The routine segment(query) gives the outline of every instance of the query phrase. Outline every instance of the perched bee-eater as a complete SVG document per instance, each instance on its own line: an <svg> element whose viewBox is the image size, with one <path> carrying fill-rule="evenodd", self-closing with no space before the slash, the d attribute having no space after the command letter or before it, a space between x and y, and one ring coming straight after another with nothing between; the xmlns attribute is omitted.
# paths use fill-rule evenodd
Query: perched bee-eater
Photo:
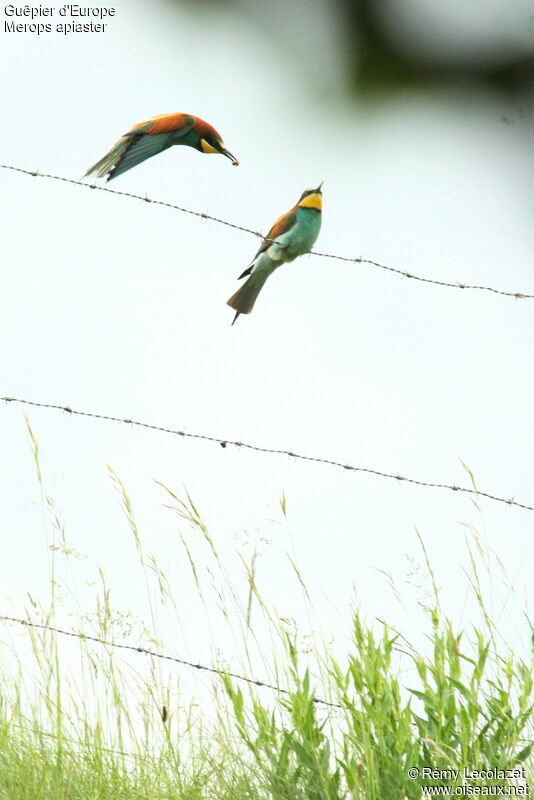
<svg viewBox="0 0 534 800"><path fill-rule="evenodd" d="M109 152L86 172L86 176L93 174L97 177L107 177L108 181L130 169L146 159L163 151L173 145L186 145L194 148L203 153L220 153L229 158L233 165L239 165L238 160L225 148L221 135L208 123L198 117L181 113L159 114L135 125L115 143Z"/></svg>
<svg viewBox="0 0 534 800"><path fill-rule="evenodd" d="M305 190L296 205L277 219L264 239L250 266L240 275L239 279L250 276L245 283L226 303L236 311L232 326L240 314L247 314L251 312L258 295L269 275L283 263L289 262L311 250L318 236L321 225L322 199L322 182L317 188Z"/></svg>

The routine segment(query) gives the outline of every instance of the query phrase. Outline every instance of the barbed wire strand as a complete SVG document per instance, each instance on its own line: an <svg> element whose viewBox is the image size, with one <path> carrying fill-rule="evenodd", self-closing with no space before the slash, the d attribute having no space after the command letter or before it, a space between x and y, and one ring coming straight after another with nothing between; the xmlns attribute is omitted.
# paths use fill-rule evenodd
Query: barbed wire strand
<svg viewBox="0 0 534 800"><path fill-rule="evenodd" d="M195 670L208 672L220 676L227 676L239 681L248 683L257 687L266 688L291 697L292 691L267 682L249 677L220 668L211 667L206 665L189 661L178 657L156 652L140 646L116 643L94 636L73 631L69 631L42 623L38 623L23 619L6 615L0 615L0 621L16 623L30 628L49 631L61 635L139 654L147 655L162 660L174 662L191 668ZM314 703L334 708L343 708L340 704L330 702L318 697L313 697Z"/></svg>
<svg viewBox="0 0 534 800"><path fill-rule="evenodd" d="M127 197L151 204L161 206L217 223L255 236L269 242L261 232L228 221L204 212L195 211L172 203L116 189L112 189L107 186L99 185L48 173L43 173L38 170L31 170L5 164L0 164L0 168L34 177L38 177L62 182L123 197ZM426 283L449 288L483 291L519 299L534 299L534 294L530 294L516 291L508 291L489 286L456 282L449 282L420 276L403 269L389 266L363 256L355 257L349 257L315 251L311 251L311 255L319 257L360 264L366 264L382 270L397 274L403 277Z"/></svg>
<svg viewBox="0 0 534 800"><path fill-rule="evenodd" d="M78 410L65 406L11 397L0 397L6 403L17 403L23 405L66 412L73 415L118 423L156 431L184 438L199 440L216 443L224 448L228 446L250 450L256 452L277 455L283 455L302 461L322 464L349 471L368 474L388 479L428 488L441 489L469 494L524 509L530 511L534 511L534 507L518 501L514 497L506 498L499 496L474 488L463 487L458 485L427 481L417 479L366 467L356 466L325 458L300 454L288 449L265 447L249 443L212 436L205 434L192 433L127 418L122 418L111 415Z"/></svg>

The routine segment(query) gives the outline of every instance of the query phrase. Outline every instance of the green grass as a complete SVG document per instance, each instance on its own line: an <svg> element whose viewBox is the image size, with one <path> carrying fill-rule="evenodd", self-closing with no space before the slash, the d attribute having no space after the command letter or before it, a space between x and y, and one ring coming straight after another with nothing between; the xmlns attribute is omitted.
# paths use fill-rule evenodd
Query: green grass
<svg viewBox="0 0 534 800"><path fill-rule="evenodd" d="M32 635L34 657L40 672L32 705L24 701L26 665L8 691L6 678L0 708L0 797L11 800L118 798L273 798L277 800L333 800L353 798L402 800L421 797L421 786L430 782L409 779L408 768L430 766L441 769L490 766L505 769L527 764L530 748L527 730L532 711L532 672L525 663L497 653L491 635L475 630L476 646L463 647L463 637L434 610L429 632L433 650L430 658L411 652L417 675L406 687L400 683L394 657L400 638L386 627L379 637L356 615L352 649L343 663L321 653L322 686L334 708L316 703L309 669L300 669L297 648L286 634L287 661L278 668L290 690L267 701L223 674L220 679L229 702L219 692L217 720L204 731L201 711L186 713L180 727L171 716L164 723L152 701L162 688L146 683L137 709L126 706L127 686L111 651L96 658L80 643L82 657L94 662L90 668L107 687L108 720L95 718L90 682L81 688L82 698L63 696L61 667L56 671L55 651L60 648L52 634ZM484 781L480 785L506 785L502 780Z"/></svg>
<svg viewBox="0 0 534 800"><path fill-rule="evenodd" d="M223 617L232 623L246 654L248 637L254 637L253 610L259 613L272 639L272 654L267 654L268 671L260 676L288 690L279 693L245 684L220 671L198 704L182 688L178 664L164 670L160 661L140 654L126 659L122 650L41 630L3 626L0 645L0 800L258 800L415 800L432 781L421 777L425 768L456 770L471 768L524 769L526 780L533 784L532 743L533 678L532 653L518 657L506 646L485 603L481 567L490 559L477 537L466 540L470 565L465 579L479 607L478 622L463 631L454 625L441 607L437 583L421 537L422 562L433 590L424 602L427 646L421 653L386 623L368 622L361 609L352 614L352 642L343 655L335 655L327 646L303 647L298 632L267 607L258 585L256 552L250 562L242 561L247 590L241 597L191 496L181 496L160 484L167 506L205 545L204 563L182 533L182 542L198 595L208 606L211 589L218 599ZM111 471L139 559L152 613L148 628L113 609L111 593L101 573L96 611L89 623L82 614L69 627L112 641L125 641L132 626L152 650L166 651L155 635L159 602L179 616L169 577L145 551L131 501L119 477ZM44 606L32 599L25 613L29 619L54 625L66 602L62 594L56 560L75 558L52 502L43 487L37 441L31 433L38 478L52 536L50 555L50 598ZM510 781L486 778L472 783L481 787L509 786ZM308 592L293 555L290 560L305 597ZM463 778L434 782L459 787ZM408 776L410 767L419 771L417 779Z"/></svg>

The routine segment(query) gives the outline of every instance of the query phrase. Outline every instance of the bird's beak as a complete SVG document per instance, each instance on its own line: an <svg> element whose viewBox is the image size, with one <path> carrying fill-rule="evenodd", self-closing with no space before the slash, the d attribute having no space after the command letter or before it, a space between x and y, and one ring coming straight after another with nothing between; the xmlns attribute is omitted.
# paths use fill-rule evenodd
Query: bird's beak
<svg viewBox="0 0 534 800"><path fill-rule="evenodd" d="M318 193L320 193L322 192L322 188L324 181L322 181L319 185L314 191Z"/></svg>
<svg viewBox="0 0 534 800"><path fill-rule="evenodd" d="M236 157L221 145L219 149L220 153L229 158L234 166L238 166L239 162Z"/></svg>

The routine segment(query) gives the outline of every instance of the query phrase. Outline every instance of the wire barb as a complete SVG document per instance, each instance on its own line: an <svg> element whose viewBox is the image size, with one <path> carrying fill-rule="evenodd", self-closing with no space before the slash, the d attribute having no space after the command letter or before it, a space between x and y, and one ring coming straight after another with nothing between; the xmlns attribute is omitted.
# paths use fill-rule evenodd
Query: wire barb
<svg viewBox="0 0 534 800"><path fill-rule="evenodd" d="M233 229L248 233L265 241L273 241L266 238L259 232L202 212L196 211L168 202L151 198L133 193L110 188L48 173L43 173L5 164L0 164L0 169L7 170L31 176L57 181L134 199L168 208L227 226ZM534 295L516 291L507 291L489 286L437 280L413 274L405 270L383 264L372 259L361 257L349 257L315 251L311 251L311 255L347 262L364 264L422 282L442 287L473 290L489 292L503 296L513 297L517 299L534 299Z"/></svg>
<svg viewBox="0 0 534 800"><path fill-rule="evenodd" d="M140 646L116 643L91 635L69 631L45 624L0 614L0 621L11 622L36 629L45 630L64 636L70 637L136 653L150 656L163 660L174 662L184 666L222 676L227 676L260 687L269 689L285 695L292 695L291 691L270 683L229 671L193 662L174 656L153 651ZM336 708L343 708L340 704L330 702L317 697L313 697L314 703Z"/></svg>
<svg viewBox="0 0 534 800"><path fill-rule="evenodd" d="M263 447L259 445L196 433L192 433L127 418L121 418L116 416L73 409L69 407L60 405L11 397L1 397L0 400L6 403L14 403L41 408L68 412L69 414L138 427L186 438L206 441L215 443L226 449L227 446L246 449L264 454L283 455L301 461L323 464L345 470L367 474L423 487L441 489L468 494L521 508L530 511L534 511L534 507L517 501L513 498L506 498L485 492L475 488L471 488L437 482L425 481L368 467L350 465L331 459L300 454L288 449Z"/></svg>

